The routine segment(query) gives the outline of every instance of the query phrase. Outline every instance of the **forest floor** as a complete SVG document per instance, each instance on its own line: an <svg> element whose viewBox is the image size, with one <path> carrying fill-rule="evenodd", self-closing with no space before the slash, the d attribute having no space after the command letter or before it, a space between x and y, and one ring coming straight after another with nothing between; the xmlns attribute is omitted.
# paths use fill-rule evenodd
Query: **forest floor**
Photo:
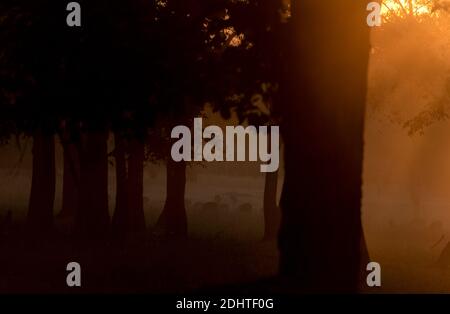
<svg viewBox="0 0 450 314"><path fill-rule="evenodd" d="M90 245L73 245L62 239L54 239L41 242L27 240L11 239L0 244L0 293L149 293L185 293L215 287L255 281L275 275L277 268L277 254L275 242L265 242L241 244L231 241L221 241L162 239L149 237L143 241L133 243ZM69 262L78 262L81 267L82 288L69 288L66 284L66 267Z"/></svg>
<svg viewBox="0 0 450 314"><path fill-rule="evenodd" d="M54 236L44 241L31 238L23 239L24 229L14 229L6 238L0 240L0 293L108 293L183 294L210 291L272 293L283 292L273 279L277 272L278 262L278 253L275 241L240 241L231 239L191 238L182 240L157 237L150 234L139 240L126 243L94 243L76 244L63 236ZM444 266L437 263L447 240L435 247L431 247L423 232L419 232L413 236L400 237L398 233L390 234L388 229L383 237L368 237L370 259L381 264L382 287L376 288L366 288L361 292L370 293L450 293L450 257L446 257ZM78 262L81 266L81 288L68 288L66 282L67 272L66 267L69 262Z"/></svg>

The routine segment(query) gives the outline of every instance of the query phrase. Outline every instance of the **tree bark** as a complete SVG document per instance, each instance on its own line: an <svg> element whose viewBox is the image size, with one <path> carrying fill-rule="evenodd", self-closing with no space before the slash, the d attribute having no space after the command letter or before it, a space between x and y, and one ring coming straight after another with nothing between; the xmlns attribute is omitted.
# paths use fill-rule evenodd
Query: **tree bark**
<svg viewBox="0 0 450 314"><path fill-rule="evenodd" d="M184 161L176 162L169 157L166 167L167 171L167 191L165 205L156 225L156 229L161 230L162 234L180 237L187 237L187 219L184 199L185 201L186 170L186 164Z"/></svg>
<svg viewBox="0 0 450 314"><path fill-rule="evenodd" d="M108 195L108 174L107 151L107 139L108 135L106 131L95 131L83 135L80 157L80 198L79 209L77 215L77 230L81 239L100 239L105 237L109 230Z"/></svg>
<svg viewBox="0 0 450 314"><path fill-rule="evenodd" d="M284 114L282 133L285 143L285 180L281 198L282 220L279 239L280 259L280 275L295 284L295 288L303 291L352 292L357 290L360 276L361 216L361 197L364 123L369 49L369 31L366 22L366 0L332 0L326 1L304 0L292 2L293 25L290 62L288 72L290 82L286 99L290 103Z"/></svg>
<svg viewBox="0 0 450 314"><path fill-rule="evenodd" d="M33 137L33 147L32 151L33 157L32 181L27 220L28 229L32 235L41 236L51 232L53 227L53 211L55 195L55 147L54 136L50 134L46 134L39 130Z"/></svg>

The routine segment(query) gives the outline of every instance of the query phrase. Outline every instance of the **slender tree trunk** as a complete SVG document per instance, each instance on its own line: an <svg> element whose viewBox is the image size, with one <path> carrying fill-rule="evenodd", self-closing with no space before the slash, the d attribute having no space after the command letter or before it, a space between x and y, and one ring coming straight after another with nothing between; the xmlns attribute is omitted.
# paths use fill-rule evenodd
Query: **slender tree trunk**
<svg viewBox="0 0 450 314"><path fill-rule="evenodd" d="M277 204L277 195L278 183L279 169L278 171L266 173L265 179L264 198L263 204L264 214L264 224L265 228L264 235L264 240L271 240L276 238L279 228L281 216L280 210ZM271 135L269 131L268 136L268 149L271 150Z"/></svg>
<svg viewBox="0 0 450 314"><path fill-rule="evenodd" d="M182 237L187 237L187 219L184 200L185 196L186 174L186 164L184 161L176 162L169 157L166 167L167 171L167 191L165 205L157 223L156 229L161 231L165 234Z"/></svg>
<svg viewBox="0 0 450 314"><path fill-rule="evenodd" d="M80 174L80 204L77 217L77 230L82 239L100 239L107 235L109 227L108 198L108 174L107 151L107 132L98 131L85 134L82 143L80 158L81 163Z"/></svg>
<svg viewBox="0 0 450 314"><path fill-rule="evenodd" d="M291 102L284 115L283 136L285 144L285 180L281 199L282 219L279 239L281 276L292 282L300 291L334 291L349 292L357 290L360 277L361 217L361 197L364 123L369 47L369 31L365 21L367 0L331 0L327 1L303 0L293 2L293 39L289 66L291 70L290 74L289 95L285 100Z"/></svg>
<svg viewBox="0 0 450 314"><path fill-rule="evenodd" d="M264 198L264 224L265 228L264 235L264 239L267 240L275 239L277 235L279 229L279 225L281 216L280 210L277 204L277 193L278 179L279 171L277 170L276 172L272 172L266 173L265 179Z"/></svg>
<svg viewBox="0 0 450 314"><path fill-rule="evenodd" d="M30 233L37 236L41 236L47 233L50 233L53 227L53 210L55 194L55 144L53 135L43 133L42 131L37 131L33 138L33 164L32 181L27 222Z"/></svg>
<svg viewBox="0 0 450 314"><path fill-rule="evenodd" d="M62 208L59 214L60 217L75 217L77 211L79 206L79 192L80 166L77 147L75 143L67 143L63 145L63 177Z"/></svg>

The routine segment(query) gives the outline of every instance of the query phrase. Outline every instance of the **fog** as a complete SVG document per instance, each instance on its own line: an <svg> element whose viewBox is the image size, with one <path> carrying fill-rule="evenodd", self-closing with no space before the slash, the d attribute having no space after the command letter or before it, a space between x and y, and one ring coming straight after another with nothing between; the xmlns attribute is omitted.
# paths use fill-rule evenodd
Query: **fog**
<svg viewBox="0 0 450 314"><path fill-rule="evenodd" d="M384 271L383 291L398 292L450 292L450 275L446 269L450 264L448 257L440 257L444 248L450 240L450 146L450 124L445 115L449 112L450 96L449 82L450 76L450 27L448 15L443 12L439 15L397 19L372 32L372 51L369 72L368 110L366 119L363 214L363 223L371 259L380 262Z"/></svg>

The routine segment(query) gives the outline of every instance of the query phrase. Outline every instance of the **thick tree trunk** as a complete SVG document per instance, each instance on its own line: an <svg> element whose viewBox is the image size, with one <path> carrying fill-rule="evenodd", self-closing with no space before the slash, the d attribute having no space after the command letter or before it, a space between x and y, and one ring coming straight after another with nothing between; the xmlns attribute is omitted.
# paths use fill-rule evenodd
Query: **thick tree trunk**
<svg viewBox="0 0 450 314"><path fill-rule="evenodd" d="M116 178L117 182L116 201L116 208L113 217L113 231L116 237L121 237L142 233L145 229L145 219L143 207L143 177L144 155L144 144L137 140L132 140L128 144L121 135L116 134L115 137Z"/></svg>
<svg viewBox="0 0 450 314"><path fill-rule="evenodd" d="M78 150L75 143L64 143L63 146L63 177L62 208L59 214L61 218L71 217L75 217L79 206L79 191L80 169L80 164L78 154Z"/></svg>
<svg viewBox="0 0 450 314"><path fill-rule="evenodd" d="M158 220L156 227L157 231L167 235L182 237L187 237L187 219L184 200L185 198L186 172L186 164L184 161L176 162L169 157L166 168L167 168L167 188L165 206Z"/></svg>
<svg viewBox="0 0 450 314"><path fill-rule="evenodd" d="M128 193L129 219L130 231L137 233L142 233L145 229L145 218L143 204L143 178L145 150L144 145L141 141L135 139L130 142L130 152L128 162Z"/></svg>
<svg viewBox="0 0 450 314"><path fill-rule="evenodd" d="M128 199L127 176L126 153L126 149L125 140L120 134L115 134L115 148L114 153L116 164L115 166L116 170L116 202L115 209L112 220L112 230L114 235L119 237L126 232L126 227Z"/></svg>
<svg viewBox="0 0 450 314"><path fill-rule="evenodd" d="M360 267L359 290L363 291L366 287L367 289L366 278L368 273L366 269L367 266L370 261L370 257L364 232L362 229L361 233L360 254L361 258L360 265Z"/></svg>
<svg viewBox="0 0 450 314"><path fill-rule="evenodd" d="M326 1L304 0L293 2L293 39L289 67L294 70L290 75L289 93L286 99L290 104L284 114L283 136L285 144L285 180L281 199L282 217L279 241L280 255L280 274L302 291L357 291L360 277L361 215L361 197L364 123L369 47L369 31L366 22L366 0L332 0Z"/></svg>
<svg viewBox="0 0 450 314"><path fill-rule="evenodd" d="M80 238L85 239L100 239L106 236L109 228L108 197L108 174L107 151L107 132L98 131L85 134L82 141L80 157L80 206L77 215L77 221L76 225Z"/></svg>
<svg viewBox="0 0 450 314"><path fill-rule="evenodd" d="M277 193L278 179L279 171L266 173L265 181L264 196L264 224L265 228L264 235L264 239L267 240L275 239L277 235L279 229L279 225L281 216L280 210L277 204Z"/></svg>
<svg viewBox="0 0 450 314"><path fill-rule="evenodd" d="M33 138L33 151L32 149L33 158L32 183L29 204L29 209L27 219L28 229L30 233L37 236L41 236L45 234L50 233L53 227L53 210L55 194L55 144L53 135L45 134L41 131L37 131Z"/></svg>

